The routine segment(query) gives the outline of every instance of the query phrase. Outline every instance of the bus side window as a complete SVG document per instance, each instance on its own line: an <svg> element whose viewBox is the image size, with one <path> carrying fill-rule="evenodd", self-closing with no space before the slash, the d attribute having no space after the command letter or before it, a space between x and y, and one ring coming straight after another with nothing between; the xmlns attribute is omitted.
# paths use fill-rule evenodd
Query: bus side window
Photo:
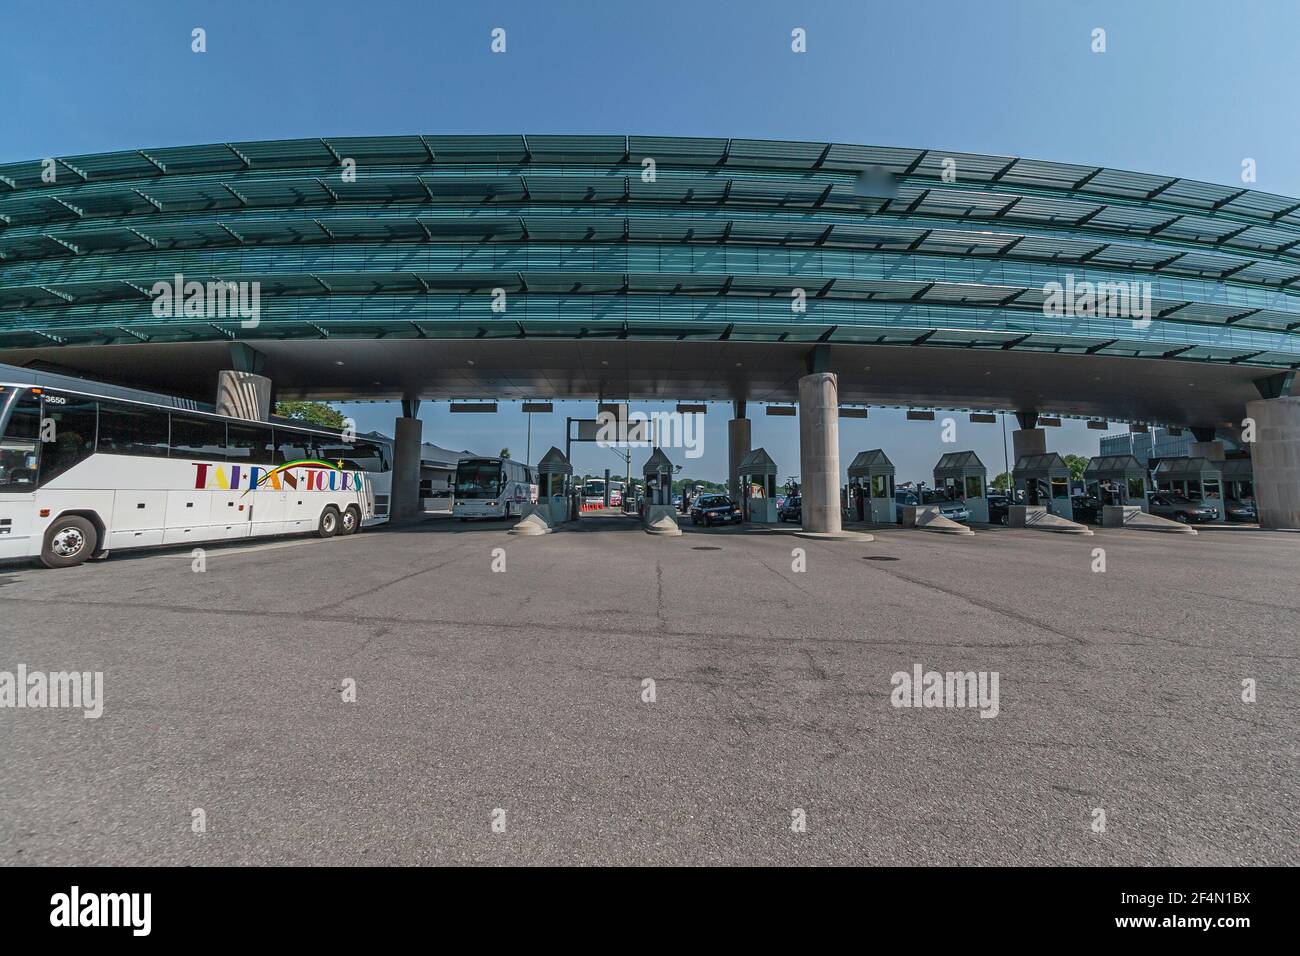
<svg viewBox="0 0 1300 956"><path fill-rule="evenodd" d="M293 430L276 428L274 432L275 454L275 464L279 465L291 461L317 458L319 454L319 440L307 433Z"/></svg>
<svg viewBox="0 0 1300 956"><path fill-rule="evenodd" d="M171 458L197 458L218 461L224 461L226 457L226 443L225 424L220 421L205 418L171 414Z"/></svg>
<svg viewBox="0 0 1300 956"><path fill-rule="evenodd" d="M42 407L42 433L46 432L52 422L52 440L42 442L39 483L43 485L87 458L94 452L97 428L97 401L68 396L61 404L54 404L47 394ZM49 438L49 434L42 434L42 438Z"/></svg>
<svg viewBox="0 0 1300 956"><path fill-rule="evenodd" d="M272 463L273 453L272 429L267 427L230 423L227 427L227 458L233 462L257 465L267 465Z"/></svg>
<svg viewBox="0 0 1300 956"><path fill-rule="evenodd" d="M161 457L168 456L169 424L167 413L146 407L101 400L100 405L97 451L104 454Z"/></svg>

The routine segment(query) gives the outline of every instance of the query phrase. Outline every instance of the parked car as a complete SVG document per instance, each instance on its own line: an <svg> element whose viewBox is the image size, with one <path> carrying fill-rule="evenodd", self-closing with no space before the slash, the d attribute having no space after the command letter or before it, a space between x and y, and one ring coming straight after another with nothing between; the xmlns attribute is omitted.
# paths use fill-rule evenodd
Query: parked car
<svg viewBox="0 0 1300 956"><path fill-rule="evenodd" d="M967 522L970 517L970 512L963 501L949 499L937 490L924 490L922 494L923 504L939 506L941 515L950 520L961 522Z"/></svg>
<svg viewBox="0 0 1300 956"><path fill-rule="evenodd" d="M927 490L920 492L903 490L895 492L896 514L896 523L902 523L901 507L924 505L937 505L940 509L940 514L944 517L957 522L969 521L970 514L964 502L948 500L935 490Z"/></svg>
<svg viewBox="0 0 1300 956"><path fill-rule="evenodd" d="M787 496L778 507L778 518L780 522L790 521L797 522L802 522L801 511L801 496Z"/></svg>
<svg viewBox="0 0 1300 956"><path fill-rule="evenodd" d="M698 497L692 505L690 513L692 525L698 525L702 523L707 527L713 524L740 523L744 520L740 507L726 495L712 494L705 494Z"/></svg>
<svg viewBox="0 0 1300 956"><path fill-rule="evenodd" d="M1227 500L1225 504L1225 519L1232 522L1258 522L1258 513L1256 504L1254 500Z"/></svg>
<svg viewBox="0 0 1300 956"><path fill-rule="evenodd" d="M1214 521L1219 517L1219 509L1202 501L1190 499L1180 494L1165 492L1152 494L1149 500L1149 512L1154 515L1167 518L1184 523L1202 523Z"/></svg>
<svg viewBox="0 0 1300 956"><path fill-rule="evenodd" d="M1005 494L990 493L987 497L990 524L1008 525L1009 515L1009 508L1012 503L1010 496Z"/></svg>
<svg viewBox="0 0 1300 956"><path fill-rule="evenodd" d="M1072 498L1073 517L1076 521L1096 524L1101 522L1103 503L1093 495L1077 495Z"/></svg>

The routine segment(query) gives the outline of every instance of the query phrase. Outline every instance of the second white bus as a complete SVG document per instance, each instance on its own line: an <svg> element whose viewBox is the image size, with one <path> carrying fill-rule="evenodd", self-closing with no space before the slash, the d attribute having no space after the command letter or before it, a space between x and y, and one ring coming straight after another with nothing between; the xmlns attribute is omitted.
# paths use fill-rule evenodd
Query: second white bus
<svg viewBox="0 0 1300 956"><path fill-rule="evenodd" d="M462 520L473 518L507 518L519 516L525 503L537 503L538 488L531 468L525 464L506 458L463 458L457 465L454 489L453 515Z"/></svg>

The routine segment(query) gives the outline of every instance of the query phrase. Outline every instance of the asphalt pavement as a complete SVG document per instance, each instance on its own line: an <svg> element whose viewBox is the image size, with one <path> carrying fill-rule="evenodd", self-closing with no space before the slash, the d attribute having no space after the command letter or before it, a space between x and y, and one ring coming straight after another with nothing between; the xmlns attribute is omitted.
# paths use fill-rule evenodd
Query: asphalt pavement
<svg viewBox="0 0 1300 956"><path fill-rule="evenodd" d="M328 540L301 538L208 547L201 572L188 549L124 553L68 571L0 566L0 670L103 672L103 717L89 720L77 709L0 708L0 863L7 864L1300 864L1296 758L1300 739L1300 535L1223 529L1186 537L1107 529L1085 539L997 527L960 539L891 527L869 541L812 541L780 531L695 530L676 538L649 537L631 520L610 516L538 539L508 536L504 524L436 521ZM920 671L998 673L996 717L969 706L899 707L893 674ZM1243 702L1243 681L1254 681L1256 700Z"/></svg>

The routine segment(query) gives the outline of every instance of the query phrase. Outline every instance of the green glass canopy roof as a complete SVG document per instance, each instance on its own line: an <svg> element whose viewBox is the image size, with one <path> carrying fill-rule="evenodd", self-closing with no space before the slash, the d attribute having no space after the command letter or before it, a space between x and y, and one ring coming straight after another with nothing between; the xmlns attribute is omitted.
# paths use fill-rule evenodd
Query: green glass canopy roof
<svg viewBox="0 0 1300 956"><path fill-rule="evenodd" d="M1241 188L1092 166L935 150L758 140L621 136L429 136L306 139L157 148L0 164L0 350L76 345L350 337L707 339L913 346L1172 359L1289 370L1300 368L1300 200ZM226 316L153 316L151 288L179 274L192 282L258 282L262 316L254 329ZM1045 314L1045 286L1067 282L1150 284L1150 324L1115 316ZM858 175L873 167L893 174L891 195L863 195ZM506 311L494 310L494 290L505 293Z"/></svg>

